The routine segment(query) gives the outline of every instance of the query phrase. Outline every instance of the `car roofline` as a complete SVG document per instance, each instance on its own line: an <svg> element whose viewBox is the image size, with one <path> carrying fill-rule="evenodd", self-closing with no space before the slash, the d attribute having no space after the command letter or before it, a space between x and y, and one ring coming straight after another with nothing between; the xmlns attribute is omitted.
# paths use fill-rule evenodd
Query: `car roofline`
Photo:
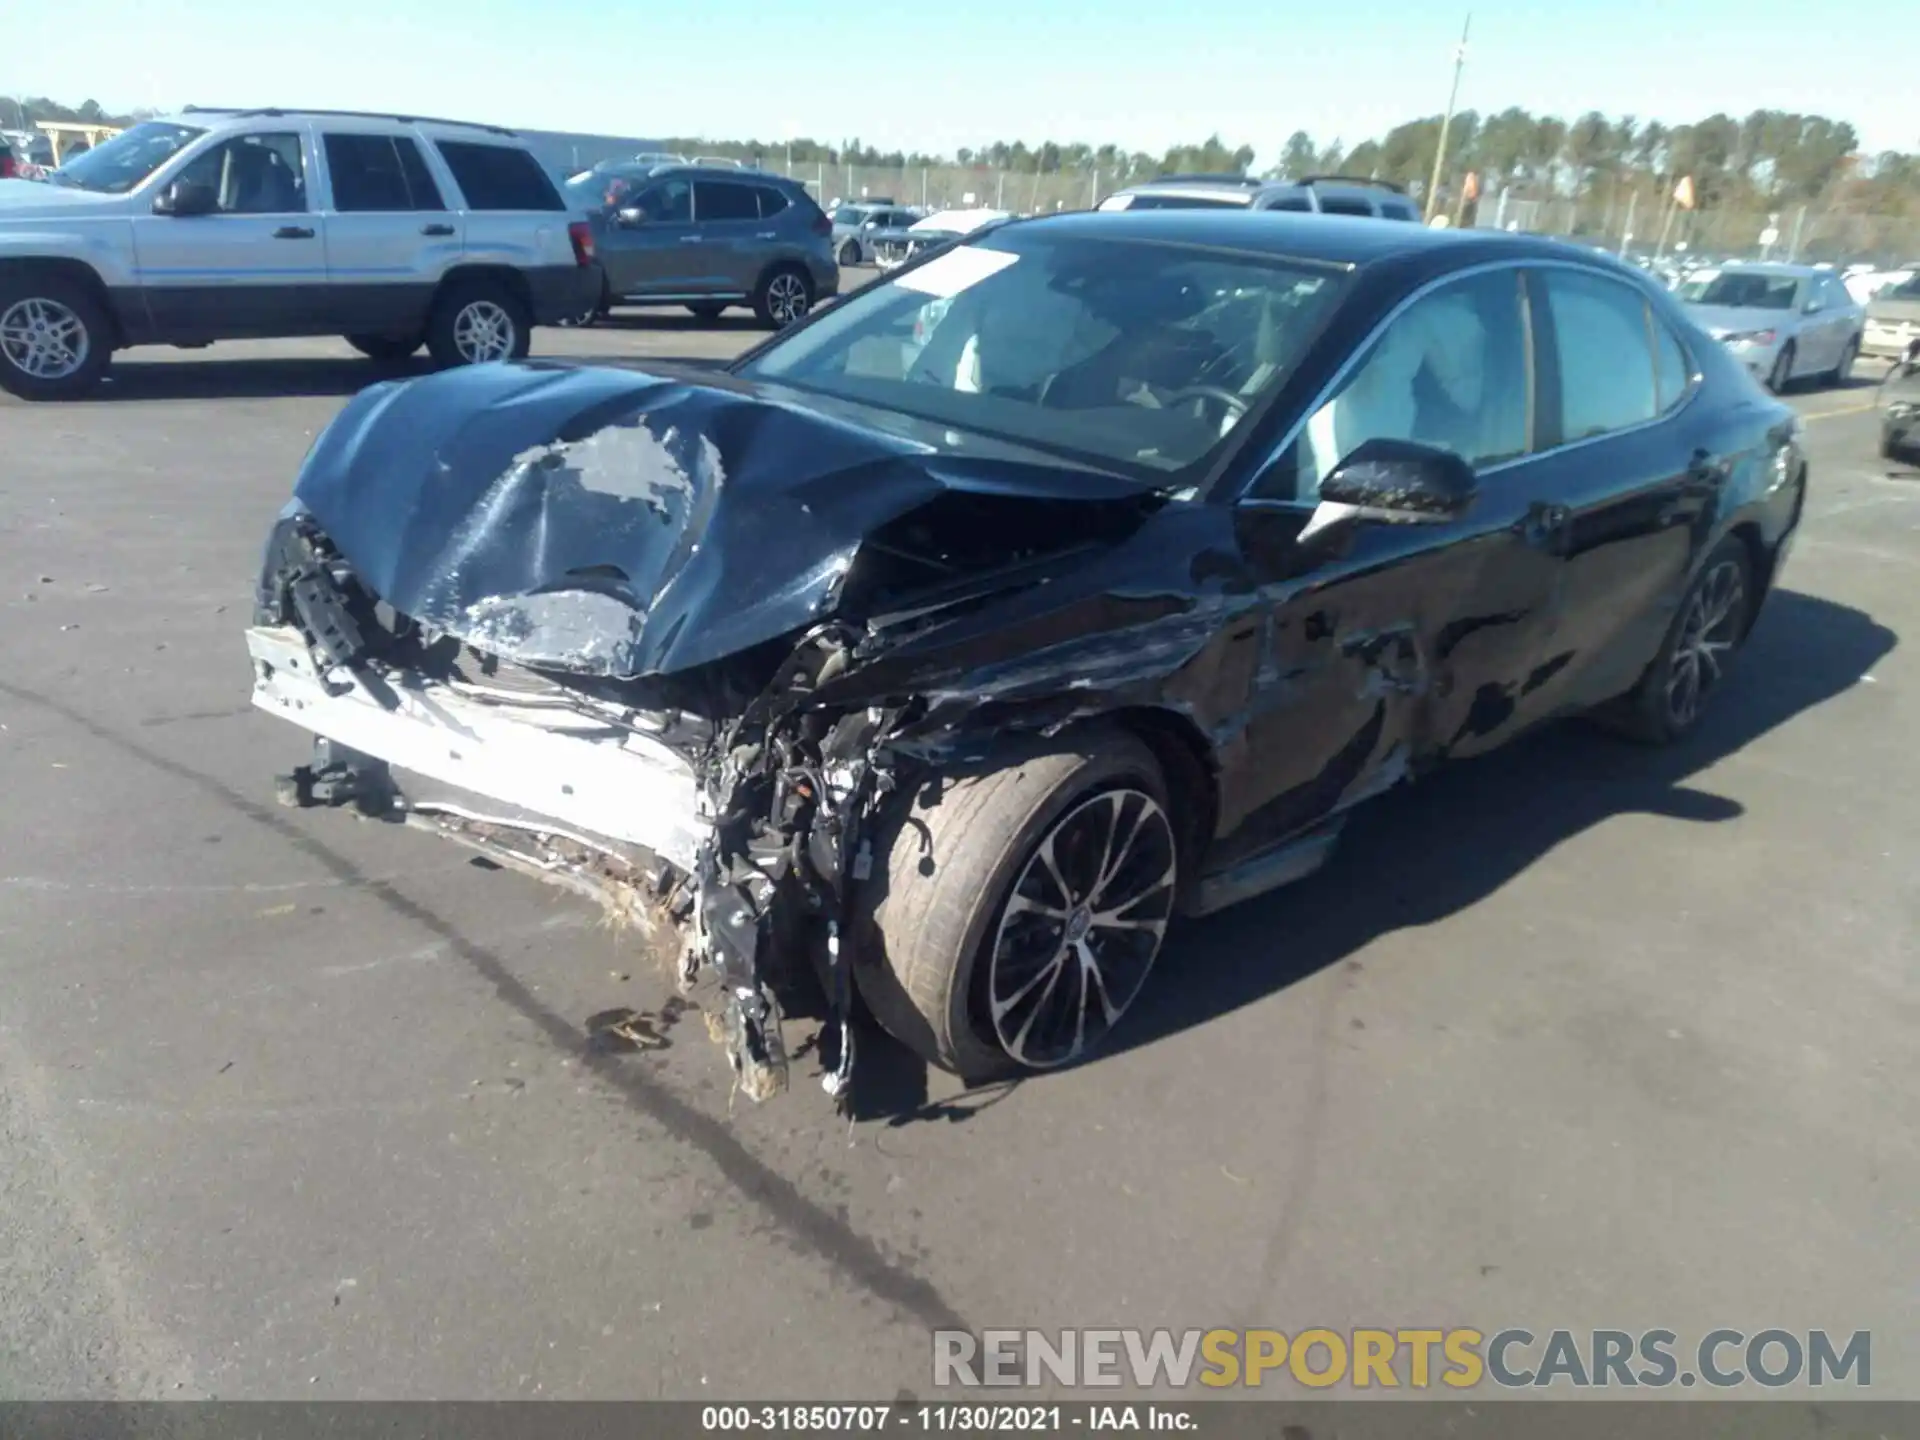
<svg viewBox="0 0 1920 1440"><path fill-rule="evenodd" d="M392 112L374 112L296 107L260 107L244 108L189 105L173 116L153 117L157 119L196 123L211 119L237 121L259 118L335 118L476 130L516 139L520 138L516 131L494 124Z"/></svg>

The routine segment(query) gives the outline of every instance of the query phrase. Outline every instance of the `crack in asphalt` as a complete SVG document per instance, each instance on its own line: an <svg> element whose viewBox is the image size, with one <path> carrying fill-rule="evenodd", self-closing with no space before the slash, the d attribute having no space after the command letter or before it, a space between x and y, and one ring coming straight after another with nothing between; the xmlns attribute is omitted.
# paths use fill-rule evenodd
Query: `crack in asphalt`
<svg viewBox="0 0 1920 1440"><path fill-rule="evenodd" d="M0 693L50 712L108 746L196 788L247 819L276 834L345 884L370 894L394 914L432 933L493 988L495 995L637 1111L679 1141L700 1151L737 1190L810 1250L836 1274L933 1329L972 1329L931 1282L902 1269L865 1237L803 1195L796 1186L753 1155L728 1128L621 1063L620 1057L590 1047L588 1036L540 1002L499 957L461 933L444 918L398 891L388 881L364 875L352 862L268 808L215 779L113 731L58 700L0 679Z"/></svg>

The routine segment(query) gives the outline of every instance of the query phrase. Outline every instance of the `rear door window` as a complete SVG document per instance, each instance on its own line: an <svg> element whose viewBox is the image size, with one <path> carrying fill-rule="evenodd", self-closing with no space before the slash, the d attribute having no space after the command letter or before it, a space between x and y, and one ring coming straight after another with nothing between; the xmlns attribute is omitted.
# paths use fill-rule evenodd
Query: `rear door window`
<svg viewBox="0 0 1920 1440"><path fill-rule="evenodd" d="M729 181L698 180L694 185L694 216L701 224L756 220L760 216L753 186Z"/></svg>
<svg viewBox="0 0 1920 1440"><path fill-rule="evenodd" d="M1683 398L1691 382L1691 364L1686 352L1671 328L1655 314L1651 317L1655 346L1656 376L1656 402L1662 414L1676 407Z"/></svg>
<svg viewBox="0 0 1920 1440"><path fill-rule="evenodd" d="M758 207L759 218L771 218L789 207L788 197L782 192L770 186L754 186Z"/></svg>
<svg viewBox="0 0 1920 1440"><path fill-rule="evenodd" d="M440 210L444 208L437 190L411 138L402 136L328 133L323 138L335 209L341 213Z"/></svg>
<svg viewBox="0 0 1920 1440"><path fill-rule="evenodd" d="M1328 196L1321 198L1319 207L1322 213L1350 216L1372 217L1375 212L1370 202L1359 198L1336 196Z"/></svg>
<svg viewBox="0 0 1920 1440"><path fill-rule="evenodd" d="M439 139L435 143L466 200L467 207L474 211L563 211L567 208L551 178L529 152L510 146Z"/></svg>
<svg viewBox="0 0 1920 1440"><path fill-rule="evenodd" d="M1551 321L1560 392L1560 439L1566 443L1594 437L1648 422L1658 414L1655 358L1645 298L1626 285L1588 272L1566 269L1540 271Z"/></svg>

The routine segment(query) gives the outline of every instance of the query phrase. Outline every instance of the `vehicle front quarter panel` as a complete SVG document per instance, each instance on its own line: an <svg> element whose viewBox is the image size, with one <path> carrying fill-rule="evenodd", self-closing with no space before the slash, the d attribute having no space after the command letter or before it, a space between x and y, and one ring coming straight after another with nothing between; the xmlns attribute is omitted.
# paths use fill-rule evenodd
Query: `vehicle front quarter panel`
<svg viewBox="0 0 1920 1440"><path fill-rule="evenodd" d="M18 225L0 219L0 276L16 275L28 270L52 268L97 288L119 332L114 341L119 344L137 343L152 334L151 315L133 263L132 228L124 215Z"/></svg>

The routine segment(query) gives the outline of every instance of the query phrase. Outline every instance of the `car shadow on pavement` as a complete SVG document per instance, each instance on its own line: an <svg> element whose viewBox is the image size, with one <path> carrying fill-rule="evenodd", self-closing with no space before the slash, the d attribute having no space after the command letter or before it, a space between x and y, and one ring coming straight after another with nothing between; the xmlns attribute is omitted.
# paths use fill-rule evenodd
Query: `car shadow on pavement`
<svg viewBox="0 0 1920 1440"><path fill-rule="evenodd" d="M378 363L354 357L326 358L116 362L104 383L79 403L182 400L346 397L383 380L418 378L434 372L424 357L402 364ZM712 357L672 355L593 354L535 354L534 361L582 365L602 365L642 370L666 366L697 370L718 368L728 362Z"/></svg>
<svg viewBox="0 0 1920 1440"><path fill-rule="evenodd" d="M1386 933L1443 919L1488 897L1567 839L1617 815L1640 812L1702 827L1742 815L1738 801L1689 786L1689 777L1855 685L1899 644L1896 634L1859 610L1783 589L1770 597L1734 675L1696 734L1670 749L1645 749L1575 720L1552 725L1502 751L1452 766L1357 809L1327 867L1300 883L1202 920L1175 923L1145 993L1092 1065L1251 1005L1355 954ZM867 1025L855 1088L854 1116L898 1126L924 1121L958 1122L1003 1097L1007 1087L991 1087L930 1104L927 1068L905 1048Z"/></svg>
<svg viewBox="0 0 1920 1440"><path fill-rule="evenodd" d="M1116 1033L1109 1055L1141 1046L1239 1009L1353 955L1384 934L1441 920L1488 897L1568 839L1616 815L1648 813L1700 828L1744 814L1739 801L1693 787L1688 780L1769 732L1853 687L1899 644L1896 634L1857 609L1783 589L1771 595L1736 671L1695 734L1669 749L1648 749L1576 720L1552 725L1504 750L1459 764L1356 810L1333 858L1321 872L1292 887L1170 932L1149 991Z"/></svg>

